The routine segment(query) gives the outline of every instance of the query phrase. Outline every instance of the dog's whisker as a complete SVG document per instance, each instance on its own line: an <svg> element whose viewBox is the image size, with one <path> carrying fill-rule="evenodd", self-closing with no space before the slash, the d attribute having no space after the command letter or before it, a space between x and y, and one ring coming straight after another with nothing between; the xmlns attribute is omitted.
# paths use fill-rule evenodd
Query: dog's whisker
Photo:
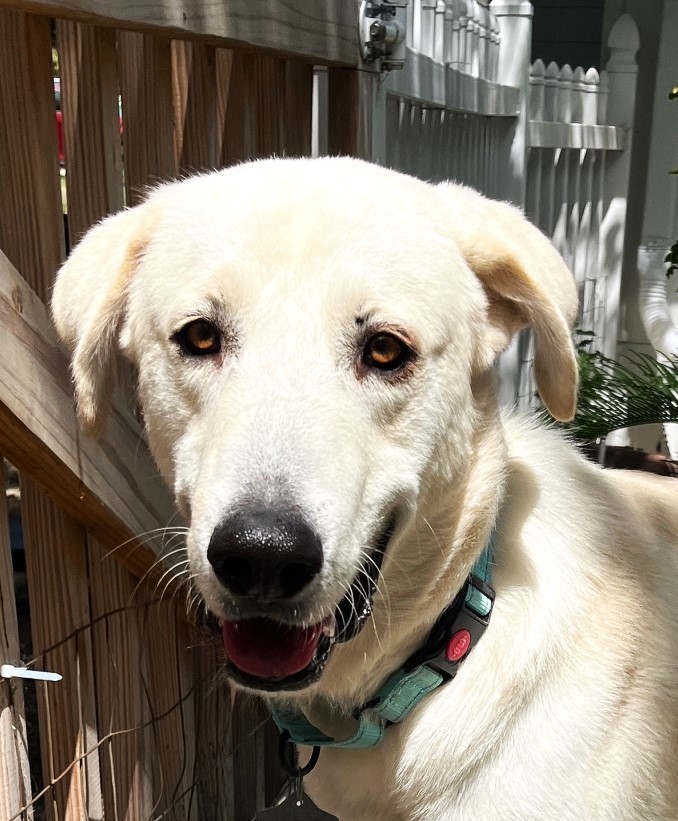
<svg viewBox="0 0 678 821"><path fill-rule="evenodd" d="M164 564L168 556L181 552L185 552L185 547L183 546L163 555L159 556L145 572L138 581L132 593L132 598L136 595L145 581L154 571L157 567ZM170 547L172 543L180 534L175 534L166 547ZM164 575L164 573L156 584L155 590L157 591L157 588ZM187 558L185 562L189 562Z"/></svg>
<svg viewBox="0 0 678 821"><path fill-rule="evenodd" d="M105 557L107 558L114 553L132 542L136 542L145 543L166 533L175 532L189 533L188 527L183 526L164 526L147 530L129 538L106 552Z"/></svg>

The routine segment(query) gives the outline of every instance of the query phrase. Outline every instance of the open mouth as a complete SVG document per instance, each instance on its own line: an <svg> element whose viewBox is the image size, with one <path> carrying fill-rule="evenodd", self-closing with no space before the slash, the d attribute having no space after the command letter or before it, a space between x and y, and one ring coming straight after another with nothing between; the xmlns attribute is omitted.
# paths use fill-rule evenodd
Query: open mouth
<svg viewBox="0 0 678 821"><path fill-rule="evenodd" d="M268 691L297 690L308 686L319 679L334 646L348 641L357 636L372 612L372 604L384 555L395 529L395 518L393 516L363 563L348 591L331 615L314 625L304 626L284 624L269 618L256 618L221 622L222 638L227 657L229 674L240 683L251 688Z"/></svg>

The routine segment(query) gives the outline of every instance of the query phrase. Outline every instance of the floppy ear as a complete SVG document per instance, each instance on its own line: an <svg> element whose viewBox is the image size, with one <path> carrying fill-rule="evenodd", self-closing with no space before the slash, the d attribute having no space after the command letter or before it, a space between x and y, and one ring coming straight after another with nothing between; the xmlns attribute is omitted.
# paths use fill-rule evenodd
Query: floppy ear
<svg viewBox="0 0 678 821"><path fill-rule="evenodd" d="M535 377L540 396L552 416L561 421L569 421L575 413L578 371L570 329L577 315L577 291L573 276L549 240L514 207L506 203L489 200L472 189L446 183L436 187L444 199L446 216L450 218L454 237L469 265L484 286L489 300L489 328L477 363L482 367L489 367L517 331L529 325L535 333Z"/></svg>
<svg viewBox="0 0 678 821"><path fill-rule="evenodd" d="M124 312L129 281L145 245L150 227L146 203L109 217L91 229L74 249L58 273L52 296L52 314L58 334L73 352L72 367L79 419L91 434L98 433L107 413L110 402L112 370L112 357Z"/></svg>

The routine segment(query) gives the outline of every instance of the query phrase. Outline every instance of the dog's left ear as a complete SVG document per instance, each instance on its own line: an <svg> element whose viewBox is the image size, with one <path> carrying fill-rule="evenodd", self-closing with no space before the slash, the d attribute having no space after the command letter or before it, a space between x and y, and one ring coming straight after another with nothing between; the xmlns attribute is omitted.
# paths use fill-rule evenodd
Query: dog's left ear
<svg viewBox="0 0 678 821"><path fill-rule="evenodd" d="M125 309L129 283L148 239L150 224L149 206L145 203L109 217L91 229L74 249L58 273L52 296L52 314L58 334L73 352L72 369L79 419L92 435L99 433L107 412L111 387L111 361Z"/></svg>
<svg viewBox="0 0 678 821"><path fill-rule="evenodd" d="M514 207L506 203L490 200L466 187L445 183L436 187L444 200L445 215L449 217L454 238L468 263L485 288L488 298L489 329L478 357L478 366L488 369L516 332L529 325L535 332L535 378L542 400L553 417L562 421L569 421L575 413L578 372L570 328L576 317L578 297L573 276L549 240Z"/></svg>

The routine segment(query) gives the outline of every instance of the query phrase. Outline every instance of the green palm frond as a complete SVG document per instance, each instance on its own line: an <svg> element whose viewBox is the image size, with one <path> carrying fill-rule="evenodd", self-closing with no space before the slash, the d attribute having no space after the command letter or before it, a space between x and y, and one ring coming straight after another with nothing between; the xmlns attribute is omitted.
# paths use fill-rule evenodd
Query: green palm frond
<svg viewBox="0 0 678 821"><path fill-rule="evenodd" d="M565 426L579 440L592 441L615 430L639 425L678 422L678 356L667 357L665 361L659 362L653 356L636 352L624 357L624 363L609 358L598 352L579 350L580 387L577 411L574 420Z"/></svg>

